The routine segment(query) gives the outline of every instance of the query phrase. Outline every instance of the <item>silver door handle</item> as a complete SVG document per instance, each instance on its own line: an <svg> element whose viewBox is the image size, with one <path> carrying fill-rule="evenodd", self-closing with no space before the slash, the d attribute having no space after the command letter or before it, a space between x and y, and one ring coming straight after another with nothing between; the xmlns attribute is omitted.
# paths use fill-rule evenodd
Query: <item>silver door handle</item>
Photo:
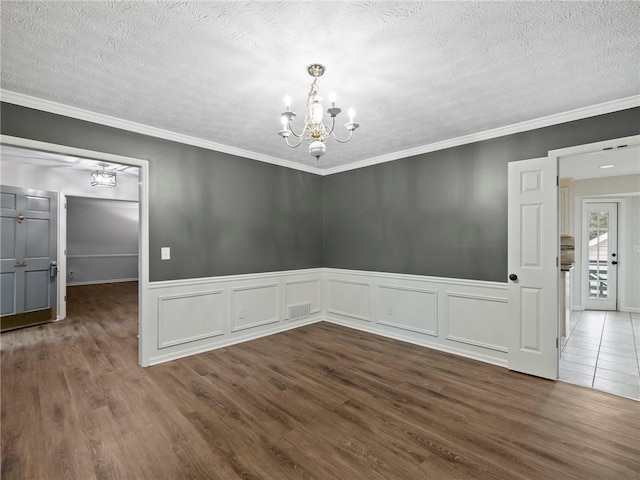
<svg viewBox="0 0 640 480"><path fill-rule="evenodd" d="M26 267L27 266L26 262L22 261L24 262L17 262L15 266L15 267L20 268Z"/></svg>

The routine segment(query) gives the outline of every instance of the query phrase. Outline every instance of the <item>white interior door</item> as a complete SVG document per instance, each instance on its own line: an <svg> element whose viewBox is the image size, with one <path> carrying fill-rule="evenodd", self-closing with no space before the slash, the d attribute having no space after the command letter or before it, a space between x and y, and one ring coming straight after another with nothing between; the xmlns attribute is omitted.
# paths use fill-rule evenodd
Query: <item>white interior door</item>
<svg viewBox="0 0 640 480"><path fill-rule="evenodd" d="M583 211L583 244L582 248L583 254L583 267L586 289L586 309L595 310L608 310L615 311L617 307L617 284L618 262L617 229L618 205L614 202L586 202Z"/></svg>
<svg viewBox="0 0 640 480"><path fill-rule="evenodd" d="M558 332L558 284L559 276L557 264L558 247L557 162L555 158L544 157L537 159L510 162L508 166L508 292L509 328L508 367L513 370L550 379L557 379L558 365L558 350L557 346Z"/></svg>

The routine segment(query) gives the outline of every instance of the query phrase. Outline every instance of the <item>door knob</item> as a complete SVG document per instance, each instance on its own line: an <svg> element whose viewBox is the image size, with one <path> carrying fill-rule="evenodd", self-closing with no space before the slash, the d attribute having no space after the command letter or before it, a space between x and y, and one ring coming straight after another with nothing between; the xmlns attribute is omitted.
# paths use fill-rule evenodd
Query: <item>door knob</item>
<svg viewBox="0 0 640 480"><path fill-rule="evenodd" d="M618 262L614 260L615 261L610 262L614 265L617 265L618 263Z"/></svg>
<svg viewBox="0 0 640 480"><path fill-rule="evenodd" d="M518 279L517 275L515 274L510 274L509 277L510 280L515 281Z"/></svg>

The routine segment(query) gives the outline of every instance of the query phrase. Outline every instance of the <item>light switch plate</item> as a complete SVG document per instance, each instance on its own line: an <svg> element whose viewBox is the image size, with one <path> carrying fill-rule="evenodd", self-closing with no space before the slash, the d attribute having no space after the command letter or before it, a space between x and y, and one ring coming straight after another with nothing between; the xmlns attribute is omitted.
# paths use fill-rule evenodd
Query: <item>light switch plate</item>
<svg viewBox="0 0 640 480"><path fill-rule="evenodd" d="M170 247L161 247L161 260L170 260Z"/></svg>

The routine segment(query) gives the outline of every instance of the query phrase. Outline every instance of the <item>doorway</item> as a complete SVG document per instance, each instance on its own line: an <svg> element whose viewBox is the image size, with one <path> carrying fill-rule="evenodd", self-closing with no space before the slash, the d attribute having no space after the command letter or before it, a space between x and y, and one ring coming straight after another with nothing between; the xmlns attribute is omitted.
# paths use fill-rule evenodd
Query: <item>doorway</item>
<svg viewBox="0 0 640 480"><path fill-rule="evenodd" d="M640 256L635 253L639 229L637 219L640 215L640 136L635 136L550 152L558 159L560 189L565 201L559 202L560 234L575 240L575 262L567 278L571 284L566 293L568 318L566 335L562 338L559 361L559 380L640 400L640 370L638 364L638 347L640 340Z"/></svg>
<svg viewBox="0 0 640 480"><path fill-rule="evenodd" d="M138 363L142 366L148 366L147 343L151 338L153 330L153 325L147 325L146 319L149 276L149 222L148 218L149 204L148 184L149 166L148 161L100 152L90 151L67 146L48 143L2 135L0 139L0 145L13 147L60 155L66 155L78 159L89 159L123 165L128 165L139 169L139 180L136 186L139 192L139 202L138 269L139 273L138 294ZM57 296L59 307L59 318L64 318L65 314L64 301L66 294L66 261L64 244L66 244L66 234L66 225L60 225L59 232L58 253L60 273L58 277ZM64 207L59 204L59 210ZM65 195L60 195L61 199Z"/></svg>

